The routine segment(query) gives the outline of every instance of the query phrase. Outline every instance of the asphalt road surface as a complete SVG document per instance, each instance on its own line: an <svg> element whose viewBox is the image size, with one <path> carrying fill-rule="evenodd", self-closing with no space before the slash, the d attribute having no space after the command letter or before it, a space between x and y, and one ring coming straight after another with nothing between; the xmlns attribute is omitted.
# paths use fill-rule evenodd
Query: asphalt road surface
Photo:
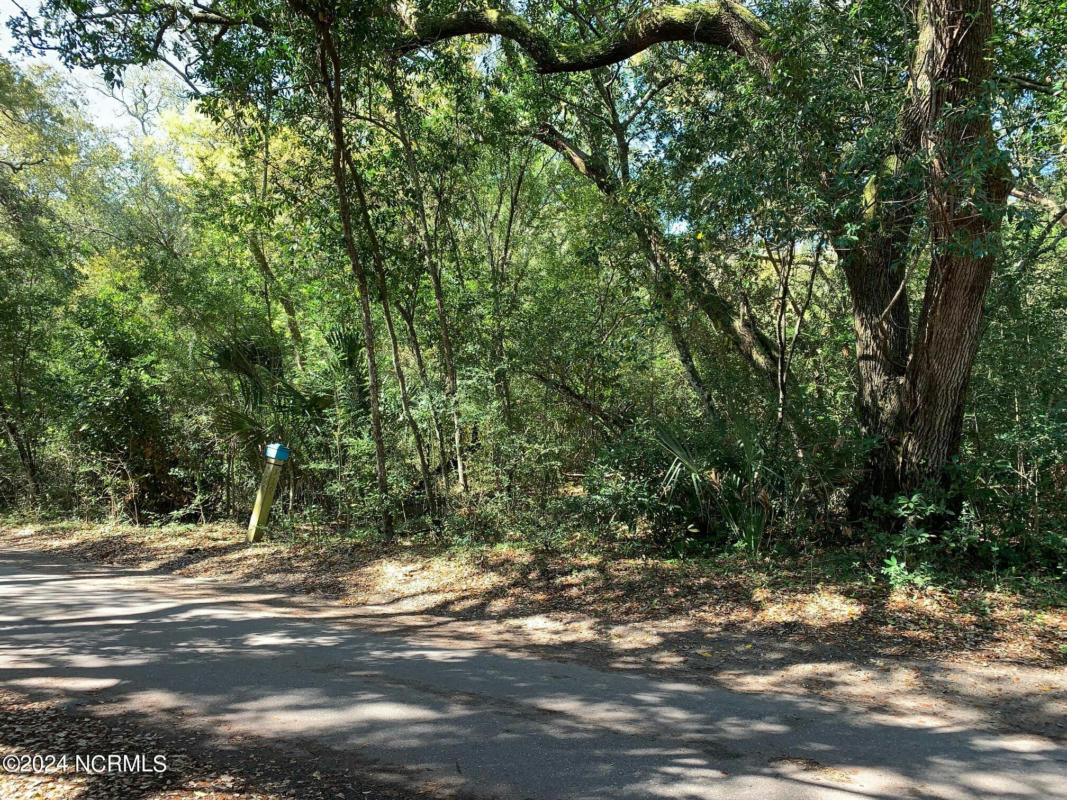
<svg viewBox="0 0 1067 800"><path fill-rule="evenodd" d="M369 632L356 626L311 619L250 593L114 568L71 564L41 555L0 552L0 685L25 692L49 692L132 713L169 715L205 732L247 733L271 741L299 743L322 760L362 764L434 796L457 792L468 796L522 800L690 798L781 800L820 798L1067 798L1067 753L1061 745L1041 738L955 725L931 717L878 715L802 696L742 694L679 681L536 659L504 650Z"/></svg>

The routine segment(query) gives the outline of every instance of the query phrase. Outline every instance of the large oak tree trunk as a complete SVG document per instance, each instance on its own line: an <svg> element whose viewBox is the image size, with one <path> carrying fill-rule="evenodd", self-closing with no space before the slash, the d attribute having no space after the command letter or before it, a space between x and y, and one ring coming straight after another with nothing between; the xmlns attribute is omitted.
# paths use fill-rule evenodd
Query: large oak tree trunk
<svg viewBox="0 0 1067 800"><path fill-rule="evenodd" d="M903 264L894 262L899 251L892 242L880 237L872 248L849 253L844 263L852 304L858 386L857 404L862 434L874 442L861 479L853 492L853 505L856 509L871 497L890 497L901 487L895 460L903 433L902 391L910 344L910 325Z"/></svg>
<svg viewBox="0 0 1067 800"><path fill-rule="evenodd" d="M984 303L995 261L994 253L1010 184L1010 171L998 150L985 97L993 66L988 45L993 32L991 0L926 0L921 6L921 31L930 30L930 112L933 124L928 128L926 146L931 161L927 178L932 254L927 285L905 381L904 400L907 418L900 456L900 471L905 489L913 488L930 479L944 480L944 467L959 453L967 388L978 346Z"/></svg>
<svg viewBox="0 0 1067 800"><path fill-rule="evenodd" d="M909 322L901 268L895 255L906 240L910 219L887 226L883 217L881 232L863 258L854 258L846 267L853 302L860 386L860 417L865 432L879 440L857 496L883 496L912 491L930 483L946 485L945 467L959 454L966 394L978 345L984 302L994 267L994 252L1011 177L997 149L984 93L993 69L989 49L993 20L990 0L922 0L917 7L918 35L910 101L903 116L903 131L920 131L919 141L925 161L925 194L931 229L929 272L915 338L909 347Z"/></svg>

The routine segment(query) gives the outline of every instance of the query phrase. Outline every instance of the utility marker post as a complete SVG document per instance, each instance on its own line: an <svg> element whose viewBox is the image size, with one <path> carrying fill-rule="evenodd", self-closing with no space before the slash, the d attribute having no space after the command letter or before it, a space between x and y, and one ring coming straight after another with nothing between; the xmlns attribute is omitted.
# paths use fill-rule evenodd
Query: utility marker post
<svg viewBox="0 0 1067 800"><path fill-rule="evenodd" d="M267 527L267 522L282 468L289 457L290 451L285 445L278 443L273 443L266 446L266 464L248 528L248 543L254 543L260 540Z"/></svg>

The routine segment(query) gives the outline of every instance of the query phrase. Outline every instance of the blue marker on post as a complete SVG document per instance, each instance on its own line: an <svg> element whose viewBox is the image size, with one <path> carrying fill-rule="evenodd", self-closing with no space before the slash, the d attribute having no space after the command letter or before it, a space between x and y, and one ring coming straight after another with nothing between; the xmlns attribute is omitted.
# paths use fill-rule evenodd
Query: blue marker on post
<svg viewBox="0 0 1067 800"><path fill-rule="evenodd" d="M279 443L270 443L265 450L266 464L248 528L248 543L254 543L260 540L267 527L267 523L281 471L290 454L290 450L286 445Z"/></svg>

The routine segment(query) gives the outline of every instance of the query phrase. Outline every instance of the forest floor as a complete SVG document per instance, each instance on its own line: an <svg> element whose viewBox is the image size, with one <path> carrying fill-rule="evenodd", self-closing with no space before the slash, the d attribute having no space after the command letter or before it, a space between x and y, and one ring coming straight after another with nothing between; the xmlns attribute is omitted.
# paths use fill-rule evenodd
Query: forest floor
<svg viewBox="0 0 1067 800"><path fill-rule="evenodd" d="M785 692L820 697L889 713L923 711L952 723L995 726L1067 741L1067 612L1062 593L984 588L891 588L854 571L835 571L815 557L786 564L737 560L671 561L530 551L518 545L454 549L426 544L379 544L341 539L316 543L272 541L249 547L239 526L226 524L142 528L71 523L0 524L0 546L270 590L308 614L387 632L411 630L601 667L672 675L741 692Z"/></svg>
<svg viewBox="0 0 1067 800"><path fill-rule="evenodd" d="M260 742L254 747L231 747L205 746L202 735L175 727L149 728L118 715L99 716L52 699L36 699L0 688L0 756L39 753L58 753L75 749L80 753L112 753L121 741L123 752L145 754L167 753L166 771L123 771L79 772L70 766L64 771L19 774L0 769L0 796L5 800L124 800L139 798L168 800L323 800L353 796L371 800L397 800L407 796L389 787L371 784L342 770L333 770Z"/></svg>

